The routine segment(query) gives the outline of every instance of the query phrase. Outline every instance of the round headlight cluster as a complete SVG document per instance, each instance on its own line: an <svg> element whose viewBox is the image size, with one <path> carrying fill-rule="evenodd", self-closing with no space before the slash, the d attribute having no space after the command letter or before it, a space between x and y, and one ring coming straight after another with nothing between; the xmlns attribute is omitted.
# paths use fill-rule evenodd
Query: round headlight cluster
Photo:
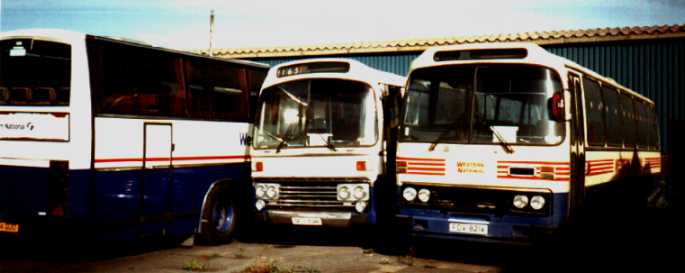
<svg viewBox="0 0 685 273"><path fill-rule="evenodd" d="M409 202L412 202L418 198L418 200L424 203L426 203L430 200L431 194L430 190L426 189L420 189L418 192L415 188L411 187L407 187L403 189L402 195L405 200Z"/></svg>
<svg viewBox="0 0 685 273"><path fill-rule="evenodd" d="M256 197L261 198L263 198L265 196L266 190L266 186L262 184L257 184L255 187L255 191Z"/></svg>
<svg viewBox="0 0 685 273"><path fill-rule="evenodd" d="M513 204L515 208L521 209L525 208L528 204L529 200L527 196L525 195L516 195L513 200Z"/></svg>
<svg viewBox="0 0 685 273"><path fill-rule="evenodd" d="M264 183L256 183L255 186L255 196L259 199L269 200L273 200L278 199L279 193L279 189L280 185L276 184Z"/></svg>
<svg viewBox="0 0 685 273"><path fill-rule="evenodd" d="M530 207L534 210L541 210L545 205L546 201L544 197L540 195L535 195L531 198L530 198L526 195L518 194L520 195L515 195L513 199L513 206L518 209L523 209L530 205Z"/></svg>
<svg viewBox="0 0 685 273"><path fill-rule="evenodd" d="M538 195L531 197L530 206L535 210L539 210L543 208L546 202L544 197Z"/></svg>
<svg viewBox="0 0 685 273"><path fill-rule="evenodd" d="M359 185L358 185L354 187L354 194L353 192L354 199L358 200L362 200L366 195L366 191L365 191L363 186Z"/></svg>
<svg viewBox="0 0 685 273"><path fill-rule="evenodd" d="M431 193L430 192L428 189L420 189L418 193L418 198L420 201L425 203L429 201Z"/></svg>
<svg viewBox="0 0 685 273"><path fill-rule="evenodd" d="M404 189L402 195L405 200L410 202L415 200L414 199L417 197L417 192L414 188L410 187L408 187Z"/></svg>
<svg viewBox="0 0 685 273"><path fill-rule="evenodd" d="M339 184L337 187L337 199L340 201L361 201L359 200L365 201L369 199L369 184Z"/></svg>
<svg viewBox="0 0 685 273"><path fill-rule="evenodd" d="M351 195L350 191L348 187L340 187L338 190L338 199L343 200L347 200L349 199Z"/></svg>

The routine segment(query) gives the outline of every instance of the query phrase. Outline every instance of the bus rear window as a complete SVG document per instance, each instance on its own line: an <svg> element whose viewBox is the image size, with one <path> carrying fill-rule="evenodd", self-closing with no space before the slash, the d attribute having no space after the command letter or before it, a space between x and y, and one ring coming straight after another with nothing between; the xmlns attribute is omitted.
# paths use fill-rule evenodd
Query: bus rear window
<svg viewBox="0 0 685 273"><path fill-rule="evenodd" d="M65 44L31 39L10 39L0 41L0 105L19 106L68 106L70 94L71 58L70 46Z"/></svg>

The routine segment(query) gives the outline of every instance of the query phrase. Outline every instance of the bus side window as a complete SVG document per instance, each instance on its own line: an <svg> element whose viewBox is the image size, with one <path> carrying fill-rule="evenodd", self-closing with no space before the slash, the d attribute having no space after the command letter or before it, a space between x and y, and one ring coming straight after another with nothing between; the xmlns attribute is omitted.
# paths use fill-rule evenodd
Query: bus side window
<svg viewBox="0 0 685 273"><path fill-rule="evenodd" d="M616 90L608 85L603 85L602 88L605 105L606 129L607 127L606 136L606 142L609 147L620 147L623 145L623 141L621 131L622 126L623 128L624 123L621 117L621 105L619 99L619 95Z"/></svg>
<svg viewBox="0 0 685 273"><path fill-rule="evenodd" d="M626 93L621 94L622 113L622 117L624 124L621 134L623 137L624 147L631 149L634 147L636 138L636 129L640 127L636 127L635 113L633 105L633 100L631 96Z"/></svg>
<svg viewBox="0 0 685 273"><path fill-rule="evenodd" d="M228 121L248 121L249 111L249 100L247 92L248 86L248 77L246 69L230 65L226 65L220 61L200 58L188 58L185 63L186 77L186 82L188 93L190 116L194 118Z"/></svg>
<svg viewBox="0 0 685 273"><path fill-rule="evenodd" d="M651 150L655 150L659 148L659 144L658 129L658 121L654 105L650 106L647 113L648 113L648 122L649 126L648 131L648 138L649 142L648 143Z"/></svg>
<svg viewBox="0 0 685 273"><path fill-rule="evenodd" d="M648 112L647 105L644 103L639 101L635 101L635 110L637 122L639 130L637 130L637 145L639 149L644 149L649 146L649 142L648 135L649 125L647 121L647 110Z"/></svg>
<svg viewBox="0 0 685 273"><path fill-rule="evenodd" d="M605 138L604 110L605 106L600 87L596 81L584 77L583 81L584 89L585 105L587 120L587 137L589 145L603 147L604 145Z"/></svg>
<svg viewBox="0 0 685 273"><path fill-rule="evenodd" d="M179 58L169 53L155 51L151 49L134 47L127 47L102 41L94 40L89 45L89 53L93 54L91 64L94 97L98 103L95 108L98 114L102 113L107 114L152 116L159 117L187 117L184 108L171 107L175 98L184 99L183 90L180 86L181 66L177 65ZM68 97L57 95L63 100L68 100Z"/></svg>

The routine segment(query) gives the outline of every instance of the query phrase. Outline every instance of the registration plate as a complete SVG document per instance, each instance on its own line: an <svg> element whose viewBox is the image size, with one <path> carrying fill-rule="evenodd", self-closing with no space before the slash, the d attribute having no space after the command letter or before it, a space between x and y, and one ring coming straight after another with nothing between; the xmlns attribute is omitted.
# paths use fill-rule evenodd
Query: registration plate
<svg viewBox="0 0 685 273"><path fill-rule="evenodd" d="M19 231L19 224L14 224L2 222L0 222L0 232L14 233L18 233Z"/></svg>
<svg viewBox="0 0 685 273"><path fill-rule="evenodd" d="M449 231L453 233L457 233L477 235L481 235L486 236L488 233L488 225L480 223L471 223L453 222L449 222Z"/></svg>
<svg viewBox="0 0 685 273"><path fill-rule="evenodd" d="M321 218L309 217L292 217L292 223L295 225L315 226L321 226L322 222Z"/></svg>

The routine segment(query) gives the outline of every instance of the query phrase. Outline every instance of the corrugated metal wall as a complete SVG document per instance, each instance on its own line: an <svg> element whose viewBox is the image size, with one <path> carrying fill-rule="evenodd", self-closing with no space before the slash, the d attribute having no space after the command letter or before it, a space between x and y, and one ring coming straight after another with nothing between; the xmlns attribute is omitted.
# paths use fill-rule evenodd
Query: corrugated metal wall
<svg viewBox="0 0 685 273"><path fill-rule="evenodd" d="M669 139L669 124L685 120L685 38L672 39L645 40L637 41L604 43L568 44L545 46L548 51L572 60L601 74L614 79L618 82L654 100L661 120L662 149L667 152ZM420 54L419 53L396 54L352 55L341 55L335 57L345 57L358 60L372 67L401 75L406 75L411 61ZM292 57L290 58L257 58L253 60L273 65L292 60L300 59L303 57Z"/></svg>

